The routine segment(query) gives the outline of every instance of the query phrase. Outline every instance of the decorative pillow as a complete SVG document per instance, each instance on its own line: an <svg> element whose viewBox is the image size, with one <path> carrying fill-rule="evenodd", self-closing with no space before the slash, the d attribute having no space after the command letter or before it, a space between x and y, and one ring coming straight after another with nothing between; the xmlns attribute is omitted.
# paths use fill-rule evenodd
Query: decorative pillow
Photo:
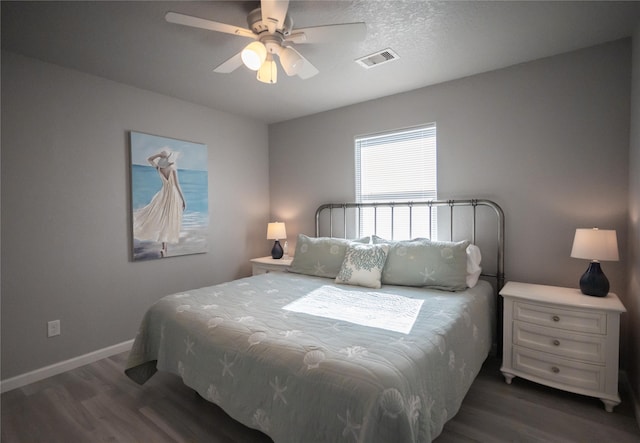
<svg viewBox="0 0 640 443"><path fill-rule="evenodd" d="M303 234L298 234L293 261L289 270L291 272L315 276L335 278L340 270L348 246L352 241L345 239L326 237L310 237ZM369 243L369 236L355 241L361 243Z"/></svg>
<svg viewBox="0 0 640 443"><path fill-rule="evenodd" d="M338 283L368 287L373 288L380 288L382 271L384 267L389 249L389 245L383 244L362 244L352 243L348 247L340 270L335 280Z"/></svg>
<svg viewBox="0 0 640 443"><path fill-rule="evenodd" d="M456 242L448 242L432 241L428 239L416 239L407 241L388 242L390 249L382 275L382 283L387 284L411 286L423 286L452 291L463 290L467 288L467 254L466 250L470 243L466 241ZM385 240L375 236L372 240L377 244Z"/></svg>
<svg viewBox="0 0 640 443"><path fill-rule="evenodd" d="M472 288L476 285L480 275L482 271L481 265L481 255L480 248L473 244L469 244L466 250L467 258L467 271L466 282L468 287Z"/></svg>

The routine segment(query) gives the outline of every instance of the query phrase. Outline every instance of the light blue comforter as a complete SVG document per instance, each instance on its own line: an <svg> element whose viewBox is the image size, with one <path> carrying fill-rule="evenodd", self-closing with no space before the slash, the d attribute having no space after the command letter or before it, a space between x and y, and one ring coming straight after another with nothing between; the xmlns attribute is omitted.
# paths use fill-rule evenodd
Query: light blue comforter
<svg viewBox="0 0 640 443"><path fill-rule="evenodd" d="M128 361L126 375L142 384L158 370L173 372L206 399L219 405L233 418L268 435L277 443L302 442L429 442L440 434L446 421L456 414L466 393L490 350L495 312L495 296L488 282L480 281L475 288L458 293L386 285L377 290L334 284L332 280L288 273L270 273L164 297L149 309L143 320ZM382 316L372 305L371 300L381 300Z"/></svg>

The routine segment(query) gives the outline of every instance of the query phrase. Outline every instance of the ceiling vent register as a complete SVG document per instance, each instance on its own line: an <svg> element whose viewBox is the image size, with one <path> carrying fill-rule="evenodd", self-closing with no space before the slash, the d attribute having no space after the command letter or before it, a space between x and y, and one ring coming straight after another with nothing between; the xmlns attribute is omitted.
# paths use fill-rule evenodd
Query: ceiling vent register
<svg viewBox="0 0 640 443"><path fill-rule="evenodd" d="M392 61L399 59L399 57L392 49L388 48L369 55L355 60L356 63L367 69Z"/></svg>

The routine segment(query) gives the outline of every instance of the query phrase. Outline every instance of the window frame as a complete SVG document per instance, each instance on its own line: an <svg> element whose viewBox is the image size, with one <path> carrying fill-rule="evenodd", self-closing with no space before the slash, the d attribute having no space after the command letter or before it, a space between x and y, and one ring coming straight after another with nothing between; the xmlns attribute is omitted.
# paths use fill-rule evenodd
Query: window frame
<svg viewBox="0 0 640 443"><path fill-rule="evenodd" d="M424 201L429 200L437 200L437 127L436 122L370 134L361 135L354 137L355 171L355 201L359 203ZM389 151L394 148L410 149L417 146L420 150L413 161L403 163L408 164L426 164L423 174L418 182L429 185L425 187L418 186L414 189L409 189L405 192L394 190L375 193L370 192L363 195L363 175L366 181L378 177L373 170L376 166L372 167L370 171L363 171L363 149L373 149L378 146ZM376 210L369 214L364 213L357 217L356 228L360 235L368 235L378 232L386 232L389 240L403 240L416 237L416 231L420 237L437 238L437 208L433 208L429 223L429 216L425 214L426 220L422 220L422 225L413 220L421 214L412 214L411 224L407 219L406 223L400 223L400 228L396 230L398 214L391 212L380 228L381 218ZM379 171L382 164L386 167L393 157L389 152L379 154L376 165ZM381 162L385 154L387 162ZM392 174L385 178L393 179ZM396 235L399 230L404 232ZM426 155L428 159L420 158ZM414 230L415 225L420 228ZM425 226L431 226L430 230Z"/></svg>

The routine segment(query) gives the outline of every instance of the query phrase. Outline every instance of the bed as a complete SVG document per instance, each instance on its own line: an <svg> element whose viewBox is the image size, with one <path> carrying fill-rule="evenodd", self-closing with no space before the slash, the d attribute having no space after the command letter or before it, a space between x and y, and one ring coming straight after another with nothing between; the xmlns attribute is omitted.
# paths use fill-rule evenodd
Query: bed
<svg viewBox="0 0 640 443"><path fill-rule="evenodd" d="M471 208L471 222L468 240L455 241L452 227L448 242L427 240L393 241L370 234L353 241L334 236L340 227L346 237L354 222L334 223L338 212L346 219L349 211L357 218L374 204L333 204L321 206L316 213L316 237L298 236L291 272L264 274L166 296L150 307L144 317L130 354L125 373L141 385L158 370L179 374L185 384L247 426L261 430L276 442L430 442L440 434L446 421L456 414L464 397L494 344L497 313L497 291L504 280L503 253L504 218L498 205L486 200L412 202L408 213L423 205L429 210L446 205L450 208L449 224L454 227L453 210L459 206ZM480 277L469 289L469 245L476 241L476 214L480 206L494 211L494 226L496 271L492 282ZM411 282L419 268L411 268L422 253L427 261L442 260L459 269L464 260L464 275L442 272L435 276L424 266L420 281ZM410 207L403 203L376 204L374 214L386 208ZM328 220L327 235L322 236L321 219Z"/></svg>

